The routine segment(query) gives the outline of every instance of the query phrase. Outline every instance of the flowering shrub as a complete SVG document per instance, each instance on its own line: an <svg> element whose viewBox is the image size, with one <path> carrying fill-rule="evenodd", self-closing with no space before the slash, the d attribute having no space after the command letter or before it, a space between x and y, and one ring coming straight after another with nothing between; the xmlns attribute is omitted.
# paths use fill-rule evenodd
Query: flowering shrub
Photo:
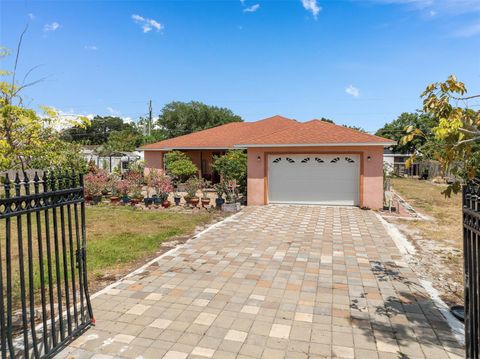
<svg viewBox="0 0 480 359"><path fill-rule="evenodd" d="M129 192L130 192L132 187L131 183L127 179L123 179L116 182L115 187L116 187L116 191L123 196L128 196Z"/></svg>
<svg viewBox="0 0 480 359"><path fill-rule="evenodd" d="M158 197L159 197L165 200L168 198L168 194L172 192L174 188L172 182L171 177L165 175L159 174L157 171L153 170L149 173L147 180L148 185L154 189Z"/></svg>
<svg viewBox="0 0 480 359"><path fill-rule="evenodd" d="M108 175L103 171L99 170L94 173L92 172L85 175L84 180L85 195L92 197L97 196L101 196L103 191L107 188Z"/></svg>

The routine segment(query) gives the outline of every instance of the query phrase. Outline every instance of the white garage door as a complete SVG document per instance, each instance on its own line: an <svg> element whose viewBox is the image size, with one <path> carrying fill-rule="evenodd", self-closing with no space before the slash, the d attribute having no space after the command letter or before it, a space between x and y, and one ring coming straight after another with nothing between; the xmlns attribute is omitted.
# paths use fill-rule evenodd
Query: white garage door
<svg viewBox="0 0 480 359"><path fill-rule="evenodd" d="M358 155L342 154L289 154L285 155L268 155L268 203L324 204L329 205L359 205L359 192L360 160Z"/></svg>

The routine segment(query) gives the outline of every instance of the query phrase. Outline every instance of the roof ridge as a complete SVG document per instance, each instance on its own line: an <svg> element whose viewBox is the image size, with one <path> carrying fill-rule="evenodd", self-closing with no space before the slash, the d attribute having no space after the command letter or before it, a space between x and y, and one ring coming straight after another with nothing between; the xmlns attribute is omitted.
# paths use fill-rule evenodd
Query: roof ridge
<svg viewBox="0 0 480 359"><path fill-rule="evenodd" d="M267 134L256 137L252 137L248 140L260 140L261 138L270 136L277 133L282 132L289 129L300 125L303 124L303 123L296 120L291 120L297 122L291 124L293 125L285 127L269 133ZM242 144L243 143L239 143L238 145ZM246 142L245 144L247 144Z"/></svg>

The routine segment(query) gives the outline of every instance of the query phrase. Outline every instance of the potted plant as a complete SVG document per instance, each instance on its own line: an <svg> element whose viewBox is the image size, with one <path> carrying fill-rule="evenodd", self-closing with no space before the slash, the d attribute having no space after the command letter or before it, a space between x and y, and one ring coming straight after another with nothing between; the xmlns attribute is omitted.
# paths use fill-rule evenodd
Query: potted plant
<svg viewBox="0 0 480 359"><path fill-rule="evenodd" d="M97 204L101 201L102 197L102 191L104 191L107 185L107 176L104 172L100 170L94 173L92 172L85 175L84 179L85 197L91 198L91 204Z"/></svg>
<svg viewBox="0 0 480 359"><path fill-rule="evenodd" d="M118 192L116 186L117 182L121 179L120 178L116 173L112 173L108 176L107 185L107 191L111 193L110 198L110 203L115 204L116 204L120 201L120 197L118 196Z"/></svg>
<svg viewBox="0 0 480 359"><path fill-rule="evenodd" d="M141 188L137 186L133 188L132 192L132 196L130 200L131 205L134 206L139 203L143 200L143 196L141 192Z"/></svg>
<svg viewBox="0 0 480 359"><path fill-rule="evenodd" d="M178 192L178 188L176 185L176 189L175 187L173 195L174 201L176 206L180 206L181 196Z"/></svg>
<svg viewBox="0 0 480 359"><path fill-rule="evenodd" d="M161 204L164 208L168 208L170 206L170 202L168 200L169 193L173 192L173 187L172 182L170 177L165 175L161 175L163 176L159 176L157 186L156 185L157 196L160 200Z"/></svg>
<svg viewBox="0 0 480 359"><path fill-rule="evenodd" d="M229 180L226 186L226 201L227 202L222 205L222 210L226 212L237 212L241 209L240 204L238 201L239 196L238 193L238 187L236 180Z"/></svg>
<svg viewBox="0 0 480 359"><path fill-rule="evenodd" d="M187 202L188 203L195 207L196 207L200 200L198 196L197 197L197 192L200 187L200 182L199 178L195 177L192 177L186 181L185 186L187 194L184 198Z"/></svg>
<svg viewBox="0 0 480 359"><path fill-rule="evenodd" d="M226 192L226 185L224 181L222 181L214 185L214 189L216 193L216 197L215 202L217 208L220 209L225 202L225 200L223 197L223 196Z"/></svg>
<svg viewBox="0 0 480 359"><path fill-rule="evenodd" d="M209 205L211 200L210 199L207 195L206 190L207 189L210 187L210 181L205 180L201 180L200 185L201 188L200 189L202 193L201 202L203 208L204 206L204 208Z"/></svg>
<svg viewBox="0 0 480 359"><path fill-rule="evenodd" d="M130 200L129 193L131 189L131 185L129 181L125 179L124 179L117 181L116 186L115 185L117 192L121 197L122 203L125 204L130 202Z"/></svg>
<svg viewBox="0 0 480 359"><path fill-rule="evenodd" d="M147 188L146 190L147 196L144 198L144 202L146 206L153 204L160 204L158 197L157 190L158 183L160 174L157 170L153 169L151 169L146 179ZM149 191L151 187L156 193L149 197Z"/></svg>

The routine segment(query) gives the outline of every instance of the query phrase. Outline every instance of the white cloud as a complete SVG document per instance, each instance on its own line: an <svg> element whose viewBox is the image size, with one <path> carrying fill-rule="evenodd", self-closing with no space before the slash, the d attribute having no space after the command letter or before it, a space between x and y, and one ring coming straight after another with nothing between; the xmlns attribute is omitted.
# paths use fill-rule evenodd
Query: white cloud
<svg viewBox="0 0 480 359"><path fill-rule="evenodd" d="M106 107L107 111L112 115L114 116L118 116L122 113L120 111L115 109L111 107Z"/></svg>
<svg viewBox="0 0 480 359"><path fill-rule="evenodd" d="M471 37L476 35L480 35L480 23L477 23L463 28L458 31L457 31L456 35L459 37Z"/></svg>
<svg viewBox="0 0 480 359"><path fill-rule="evenodd" d="M35 19L35 15L32 13L28 13L27 16L28 16L30 20L34 20Z"/></svg>
<svg viewBox="0 0 480 359"><path fill-rule="evenodd" d="M258 4L254 4L256 5L253 5L244 9L243 12L250 12L252 13L257 11L260 7L260 5Z"/></svg>
<svg viewBox="0 0 480 359"><path fill-rule="evenodd" d="M243 5L245 5L245 0L240 0L240 3Z"/></svg>
<svg viewBox="0 0 480 359"><path fill-rule="evenodd" d="M435 12L437 11L431 10L430 9L429 14L432 18L433 17L437 15L439 13Z"/></svg>
<svg viewBox="0 0 480 359"><path fill-rule="evenodd" d="M317 17L322 8L318 5L317 0L301 0L303 6L307 11L311 12L314 18L317 19Z"/></svg>
<svg viewBox="0 0 480 359"><path fill-rule="evenodd" d="M127 124L133 123L133 119L130 117L126 117L122 118L122 119L124 123L129 123Z"/></svg>
<svg viewBox="0 0 480 359"><path fill-rule="evenodd" d="M360 94L360 93L359 89L353 86L354 85L349 85L345 90L346 93L354 97L358 97Z"/></svg>
<svg viewBox="0 0 480 359"><path fill-rule="evenodd" d="M95 51L98 50L98 47L94 45L86 45L85 44L84 49L89 50Z"/></svg>
<svg viewBox="0 0 480 359"><path fill-rule="evenodd" d="M61 27L61 25L57 22L52 22L52 23L44 25L44 31L46 32L55 31Z"/></svg>
<svg viewBox="0 0 480 359"><path fill-rule="evenodd" d="M154 29L158 32L159 31L164 29L164 26L160 23L155 20L142 17L142 16L135 14L134 13L131 17L134 22L140 25L144 33L147 33Z"/></svg>

